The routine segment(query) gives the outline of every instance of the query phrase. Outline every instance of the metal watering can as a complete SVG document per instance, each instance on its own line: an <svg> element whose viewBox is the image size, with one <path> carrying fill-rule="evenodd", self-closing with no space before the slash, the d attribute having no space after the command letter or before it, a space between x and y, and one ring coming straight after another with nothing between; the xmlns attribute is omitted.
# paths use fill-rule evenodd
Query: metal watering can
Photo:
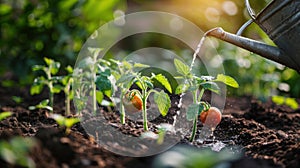
<svg viewBox="0 0 300 168"><path fill-rule="evenodd" d="M245 0L246 7L252 19L245 23L240 29L236 35L226 32L221 28L215 28L211 30L206 33L207 36L212 36L235 45L245 49L291 68L299 72L300 74L300 0L272 0L257 16L253 11L250 5L249 0ZM240 36L244 29L249 26L254 21L273 41L277 46L277 47L272 46L247 38Z"/></svg>

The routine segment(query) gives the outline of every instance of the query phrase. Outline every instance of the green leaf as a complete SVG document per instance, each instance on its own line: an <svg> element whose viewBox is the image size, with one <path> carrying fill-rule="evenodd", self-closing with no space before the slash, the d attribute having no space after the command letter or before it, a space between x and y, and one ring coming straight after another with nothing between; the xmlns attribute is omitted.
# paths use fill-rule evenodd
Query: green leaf
<svg viewBox="0 0 300 168"><path fill-rule="evenodd" d="M282 96L272 96L272 101L278 105L283 105L283 104L288 106L295 110L296 109L300 106L299 105L295 98L286 97Z"/></svg>
<svg viewBox="0 0 300 168"><path fill-rule="evenodd" d="M19 104L23 102L23 98L19 96L12 96L12 100L18 104Z"/></svg>
<svg viewBox="0 0 300 168"><path fill-rule="evenodd" d="M61 79L61 83L65 86L66 86L71 78L70 76L65 76Z"/></svg>
<svg viewBox="0 0 300 168"><path fill-rule="evenodd" d="M136 81L135 84L141 89L143 89L143 87L140 81Z"/></svg>
<svg viewBox="0 0 300 168"><path fill-rule="evenodd" d="M45 67L46 66L40 65L34 65L32 68L33 71L37 71L42 70L44 71Z"/></svg>
<svg viewBox="0 0 300 168"><path fill-rule="evenodd" d="M131 63L126 61L122 61L122 67L123 65L124 69L131 70L132 68L132 64Z"/></svg>
<svg viewBox="0 0 300 168"><path fill-rule="evenodd" d="M65 118L65 126L68 128L70 128L75 124L81 121L80 120L79 118Z"/></svg>
<svg viewBox="0 0 300 168"><path fill-rule="evenodd" d="M34 106L29 106L28 108L29 110L33 110L38 109Z"/></svg>
<svg viewBox="0 0 300 168"><path fill-rule="evenodd" d="M50 118L52 118L56 121L59 126L64 126L65 124L65 117L61 116L63 115L57 114L54 114L50 115Z"/></svg>
<svg viewBox="0 0 300 168"><path fill-rule="evenodd" d="M192 92L198 90L199 86L200 85L193 85L189 87L188 90Z"/></svg>
<svg viewBox="0 0 300 168"><path fill-rule="evenodd" d="M107 74L101 74L97 76L95 83L98 89L101 91L111 90L112 89L112 85L111 82L106 75Z"/></svg>
<svg viewBox="0 0 300 168"><path fill-rule="evenodd" d="M100 66L106 66L107 67L111 66L111 62L108 61L103 59L98 59L97 64L98 62Z"/></svg>
<svg viewBox="0 0 300 168"><path fill-rule="evenodd" d="M154 87L153 83L149 80L145 80L144 82L147 86L148 87L152 89L154 88Z"/></svg>
<svg viewBox="0 0 300 168"><path fill-rule="evenodd" d="M6 118L12 115L14 113L10 112L1 112L0 115L0 121L1 121Z"/></svg>
<svg viewBox="0 0 300 168"><path fill-rule="evenodd" d="M58 62L53 62L50 69L52 75L54 75L58 73L60 67L60 63Z"/></svg>
<svg viewBox="0 0 300 168"><path fill-rule="evenodd" d="M111 74L111 73L110 69L106 69L102 72L100 72L101 76L109 77Z"/></svg>
<svg viewBox="0 0 300 168"><path fill-rule="evenodd" d="M45 57L44 58L45 63L49 66L52 64L53 60L49 58Z"/></svg>
<svg viewBox="0 0 300 168"><path fill-rule="evenodd" d="M180 94L186 92L189 88L190 86L187 84L181 84L179 85L178 85L176 89L175 94Z"/></svg>
<svg viewBox="0 0 300 168"><path fill-rule="evenodd" d="M88 51L90 52L92 58L97 58L101 50L102 52L102 50L103 49L99 48L88 47Z"/></svg>
<svg viewBox="0 0 300 168"><path fill-rule="evenodd" d="M73 68L69 65L64 69L69 73L67 74L72 74L73 72Z"/></svg>
<svg viewBox="0 0 300 168"><path fill-rule="evenodd" d="M130 74L125 74L123 75L118 79L116 83L117 85L121 83L126 83L130 81L134 78L134 75Z"/></svg>
<svg viewBox="0 0 300 168"><path fill-rule="evenodd" d="M184 63L178 59L174 59L174 64L178 73L180 73L182 75L186 76L190 73L190 69L189 66L188 66Z"/></svg>
<svg viewBox="0 0 300 168"><path fill-rule="evenodd" d="M118 80L123 76L124 75L122 75L117 71L114 70L111 72L115 79ZM127 75L129 74L124 74Z"/></svg>
<svg viewBox="0 0 300 168"><path fill-rule="evenodd" d="M172 89L170 84L168 80L164 75L160 74L157 75L156 74L154 78L164 86L169 92L170 93L172 93Z"/></svg>
<svg viewBox="0 0 300 168"><path fill-rule="evenodd" d="M47 106L49 102L49 99L44 99L46 100L41 101L39 104L43 106Z"/></svg>
<svg viewBox="0 0 300 168"><path fill-rule="evenodd" d="M101 104L103 100L104 96L102 92L97 90L96 93L96 99L99 104Z"/></svg>
<svg viewBox="0 0 300 168"><path fill-rule="evenodd" d="M286 105L290 107L295 110L298 109L299 106L295 98L286 98Z"/></svg>
<svg viewBox="0 0 300 168"><path fill-rule="evenodd" d="M40 94L44 86L44 84L39 84L35 83L31 86L30 91L30 95Z"/></svg>
<svg viewBox="0 0 300 168"><path fill-rule="evenodd" d="M166 94L163 90L159 92L155 92L154 95L154 101L157 105L160 112L162 116L166 116L170 107L171 107L171 101L167 93Z"/></svg>
<svg viewBox="0 0 300 168"><path fill-rule="evenodd" d="M53 93L60 93L61 91L62 89L63 91L63 87L60 85L54 85L51 91Z"/></svg>
<svg viewBox="0 0 300 168"><path fill-rule="evenodd" d="M107 97L111 97L113 93L113 86L110 90L106 90L104 91L104 95L109 96Z"/></svg>
<svg viewBox="0 0 300 168"><path fill-rule="evenodd" d="M210 81L206 82L205 82L201 84L200 84L203 88L209 90L218 94L220 94L220 89L218 85L214 82Z"/></svg>
<svg viewBox="0 0 300 168"><path fill-rule="evenodd" d="M49 104L49 100L47 99L44 100L40 102L40 103L35 106L31 106L30 105L29 110L35 110L36 108L41 109L46 109L50 111L53 111L53 108L48 105Z"/></svg>
<svg viewBox="0 0 300 168"><path fill-rule="evenodd" d="M227 85L232 87L237 88L239 87L239 85L235 79L229 76L221 74L218 74L216 79L212 81L221 82L222 82Z"/></svg>
<svg viewBox="0 0 300 168"><path fill-rule="evenodd" d="M191 121L195 119L195 117L197 117L199 110L199 106L200 108L199 104L193 104L189 105L187 110L187 114L186 116L188 121Z"/></svg>
<svg viewBox="0 0 300 168"><path fill-rule="evenodd" d="M281 96L272 96L272 101L278 105L280 105L284 104L285 100L285 97Z"/></svg>
<svg viewBox="0 0 300 168"><path fill-rule="evenodd" d="M139 63L134 63L133 67L136 68L146 68L151 66L145 64Z"/></svg>

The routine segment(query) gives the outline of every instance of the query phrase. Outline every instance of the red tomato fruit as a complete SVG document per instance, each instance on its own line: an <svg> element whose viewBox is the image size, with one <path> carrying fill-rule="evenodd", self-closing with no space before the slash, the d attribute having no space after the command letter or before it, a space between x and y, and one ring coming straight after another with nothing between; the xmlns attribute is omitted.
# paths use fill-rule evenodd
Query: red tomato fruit
<svg viewBox="0 0 300 168"><path fill-rule="evenodd" d="M203 124L203 125L207 126L211 128L215 128L220 122L222 117L222 115L219 109L215 107L210 107L208 111L205 111L200 114L200 119Z"/></svg>
<svg viewBox="0 0 300 168"><path fill-rule="evenodd" d="M131 113L135 113L141 111L142 109L142 99L134 92L130 92L126 94L125 95L122 100L124 106L126 111Z"/></svg>

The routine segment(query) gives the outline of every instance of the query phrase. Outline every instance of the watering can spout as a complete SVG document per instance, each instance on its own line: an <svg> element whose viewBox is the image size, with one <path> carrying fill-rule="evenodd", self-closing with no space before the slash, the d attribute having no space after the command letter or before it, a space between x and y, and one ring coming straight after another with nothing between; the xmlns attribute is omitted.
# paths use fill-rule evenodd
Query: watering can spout
<svg viewBox="0 0 300 168"><path fill-rule="evenodd" d="M293 61L288 58L290 57L285 56L285 53L277 47L268 45L264 43L260 42L247 38L233 34L229 33L225 31L221 28L217 27L206 32L205 36L210 36L215 37L224 41L228 42L237 46L245 49L262 56L266 58L274 61L294 69L298 70L298 68Z"/></svg>

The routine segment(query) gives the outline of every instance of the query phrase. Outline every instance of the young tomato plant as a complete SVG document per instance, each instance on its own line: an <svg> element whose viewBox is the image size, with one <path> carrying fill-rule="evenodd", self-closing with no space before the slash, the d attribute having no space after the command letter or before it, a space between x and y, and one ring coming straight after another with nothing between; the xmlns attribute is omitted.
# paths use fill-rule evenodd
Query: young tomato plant
<svg viewBox="0 0 300 168"><path fill-rule="evenodd" d="M110 59L111 65L111 70L112 74L116 80L116 84L120 89L120 100L122 100L119 105L120 114L120 118L121 124L125 124L125 109L126 107L126 111L131 112L141 111L142 109L142 104L141 97L134 92L130 93L128 92L134 81L132 79L137 75L136 71L140 70L141 68L145 68L150 66L138 63L132 63L128 61L125 60L121 61Z"/></svg>
<svg viewBox="0 0 300 168"><path fill-rule="evenodd" d="M232 87L237 88L240 86L238 84L232 77L221 74L217 75L217 77L207 76L201 76L199 77L193 74L190 67L181 61L175 58L174 64L177 71L181 76L178 78L184 79L185 83L178 85L176 90L176 94L180 94L187 91L191 91L193 98L193 103L188 106L187 113L187 120L192 121L193 119L193 126L192 133L190 139L191 143L194 140L197 128L198 117L200 114L200 118L203 124L208 124L208 126L213 127L217 126L221 119L221 113L220 115L219 110L214 107L210 107L209 103L201 101L203 95L205 90L209 90L218 94L220 93L220 87L216 84L220 82ZM209 118L216 117L209 121L209 125L205 120L209 115Z"/></svg>
<svg viewBox="0 0 300 168"><path fill-rule="evenodd" d="M97 107L97 103L102 103L103 94L108 95L106 96L111 96L112 90L112 85L109 79L111 75L110 68L110 62L103 59L98 59L98 56L102 49L98 48L88 48L90 55L79 62L77 67L75 71L75 77L82 83L75 83L75 97L76 105L78 102L78 108L83 109L87 101L83 98L87 96L92 96L92 111L94 115L96 115Z"/></svg>
<svg viewBox="0 0 300 168"><path fill-rule="evenodd" d="M170 84L167 78L161 74L152 74L152 76L151 77L147 76L142 76L141 73L133 73L132 76L126 76L127 80L124 80L120 78L117 82L117 84L119 84L128 80L130 84L135 84L140 88L138 89L133 89L128 91L123 95L122 100L124 101L120 102L128 108L131 103L133 108L129 108L125 109L129 111L136 109L136 111L142 111L144 130L147 131L148 129L147 110L146 106L147 104L147 100L152 92L153 94L154 92L154 101L158 108L158 109L162 116L166 115L171 105L171 101L168 94L164 92L164 90L159 91L155 90L154 86L153 84L155 80L161 83L168 91L168 92L172 93L171 85Z"/></svg>
<svg viewBox="0 0 300 168"><path fill-rule="evenodd" d="M70 66L68 66L65 68L68 73L67 75L62 77L61 80L61 84L62 82L63 87L62 89L65 94L65 111L68 116L70 113L70 103L74 95L74 92L75 91L71 90L71 86L73 82L73 76L72 78L73 68Z"/></svg>
<svg viewBox="0 0 300 168"><path fill-rule="evenodd" d="M44 76L40 76L34 79L34 82L30 90L30 94L32 95L41 93L42 90L45 84L49 89L49 105L52 109L51 112L53 109L53 104L54 94L60 92L60 88L62 88L58 85L54 85L59 82L57 80L53 75L56 75L58 72L60 67L60 63L48 58L44 57L44 60L46 64L46 66L42 65L37 65L33 66L32 70L35 71L42 71L45 73L46 77L46 79Z"/></svg>

